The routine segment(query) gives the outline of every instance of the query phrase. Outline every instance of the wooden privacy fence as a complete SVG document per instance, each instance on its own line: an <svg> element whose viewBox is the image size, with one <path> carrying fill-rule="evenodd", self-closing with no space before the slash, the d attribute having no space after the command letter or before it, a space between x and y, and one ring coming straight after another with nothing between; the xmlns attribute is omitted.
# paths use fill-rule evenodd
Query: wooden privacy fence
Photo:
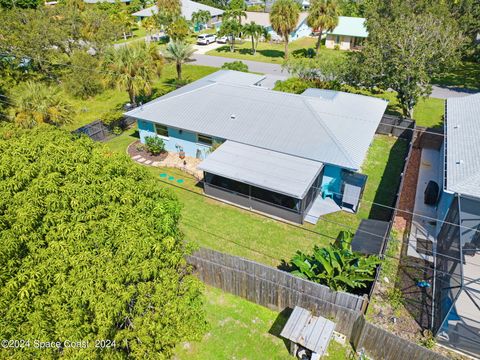
<svg viewBox="0 0 480 360"><path fill-rule="evenodd" d="M337 331L347 335L351 334L354 323L362 313L367 303L366 298L343 292L336 292L325 286L302 279L286 272L245 259L208 249L202 248L188 258L188 262L195 267L197 276L205 283L246 299L255 303L280 311L286 308L293 308L297 305L328 318L334 319L337 324Z"/></svg>
<svg viewBox="0 0 480 360"><path fill-rule="evenodd" d="M354 348L358 351L363 348L367 356L376 359L384 359L405 360L410 359L433 360L448 360L448 358L421 346L399 337L366 321L362 315L356 322L352 332L351 341Z"/></svg>
<svg viewBox="0 0 480 360"><path fill-rule="evenodd" d="M415 128L415 123L412 119L407 119L392 115L384 114L380 123L376 131L377 134L392 135L400 138L404 138L410 141L412 137L414 126Z"/></svg>

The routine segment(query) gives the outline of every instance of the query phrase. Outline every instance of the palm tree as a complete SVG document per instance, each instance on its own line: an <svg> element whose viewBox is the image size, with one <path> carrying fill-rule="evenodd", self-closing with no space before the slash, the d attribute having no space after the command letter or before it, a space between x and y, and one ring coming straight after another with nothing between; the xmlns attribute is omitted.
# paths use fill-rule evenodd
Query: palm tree
<svg viewBox="0 0 480 360"><path fill-rule="evenodd" d="M170 60L175 61L176 65L177 75L178 82L182 80L182 64L190 59L191 55L196 51L191 44L183 41L172 41L168 43L168 45L163 53L165 57Z"/></svg>
<svg viewBox="0 0 480 360"><path fill-rule="evenodd" d="M39 82L27 81L14 92L12 99L14 102L14 121L21 126L30 128L37 125L46 123L54 125L62 125L71 122L74 112L74 108L64 97L57 88L51 87Z"/></svg>
<svg viewBox="0 0 480 360"><path fill-rule="evenodd" d="M309 9L309 14L307 18L307 24L313 29L318 31L318 39L316 45L316 54L318 55L319 50L321 45L321 40L322 34L324 30L329 31L333 31L338 24L338 18L339 12L337 4L335 0L313 0Z"/></svg>
<svg viewBox="0 0 480 360"><path fill-rule="evenodd" d="M236 20L240 26L242 22L242 18L247 18L247 14L243 8L231 8L233 9L226 10L223 15L224 20Z"/></svg>
<svg viewBox="0 0 480 360"><path fill-rule="evenodd" d="M128 46L124 46L116 49L112 48L106 53L103 65L106 75L106 81L110 84L127 91L132 105L136 106L136 98L139 93L143 92L147 94L151 94L151 85L155 78L160 74L163 63L163 59L156 49L154 45L149 45L142 41L131 44Z"/></svg>
<svg viewBox="0 0 480 360"><path fill-rule="evenodd" d="M157 22L155 17L153 16L149 16L151 17L146 17L146 18L142 20L142 25L145 29L150 39L152 34L156 29L157 27Z"/></svg>
<svg viewBox="0 0 480 360"><path fill-rule="evenodd" d="M261 36L264 35L264 27L255 23L253 21L243 26L243 33L250 36L251 37L252 47L252 54L255 55L257 46L258 45L258 41Z"/></svg>
<svg viewBox="0 0 480 360"><path fill-rule="evenodd" d="M230 19L226 18L228 19L224 19L218 33L219 36L226 36L229 38L230 46L230 51L234 53L235 47L235 38L241 33L243 28L241 24L238 22L236 18L234 19Z"/></svg>
<svg viewBox="0 0 480 360"><path fill-rule="evenodd" d="M285 60L289 59L288 58L288 46L290 33L294 31L297 25L299 18L299 12L300 12L298 4L295 0L278 0L273 4L270 16L270 20L273 30L283 37L285 42Z"/></svg>
<svg viewBox="0 0 480 360"><path fill-rule="evenodd" d="M201 24L208 24L211 18L211 13L207 10L200 10L196 12L193 12L191 18L195 28L199 28Z"/></svg>

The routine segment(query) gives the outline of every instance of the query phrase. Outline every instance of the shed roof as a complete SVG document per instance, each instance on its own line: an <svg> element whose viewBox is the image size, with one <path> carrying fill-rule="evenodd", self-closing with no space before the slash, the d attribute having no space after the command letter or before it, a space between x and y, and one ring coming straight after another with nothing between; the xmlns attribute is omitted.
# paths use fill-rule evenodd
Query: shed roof
<svg viewBox="0 0 480 360"><path fill-rule="evenodd" d="M365 26L366 18L338 16L339 21L337 27L330 33L333 35L339 35L359 37L365 38L368 37L368 32Z"/></svg>
<svg viewBox="0 0 480 360"><path fill-rule="evenodd" d="M321 356L326 352L330 340L333 334L335 327L335 323L322 317L312 316L309 311L298 306L295 307L287 322L279 335L302 346L309 350L313 351Z"/></svg>
<svg viewBox="0 0 480 360"><path fill-rule="evenodd" d="M192 14L200 10L209 11L212 16L217 16L222 15L224 11L220 9L189 0L181 0L182 15L188 20L192 20ZM143 17L149 17L153 14L158 14L158 9L157 5L155 5L150 7L143 9L132 14L132 16Z"/></svg>
<svg viewBox="0 0 480 360"><path fill-rule="evenodd" d="M231 141L226 141L220 146L202 162L196 167L204 171L265 189L280 193L300 199L303 199L305 195L320 172L323 166L321 162L314 161Z"/></svg>
<svg viewBox="0 0 480 360"><path fill-rule="evenodd" d="M446 184L446 189L453 192L480 198L480 94L477 94L468 96L448 99L446 107L446 165L447 169Z"/></svg>
<svg viewBox="0 0 480 360"><path fill-rule="evenodd" d="M198 84L192 83L189 89L180 89L126 113L129 116L169 126L209 135L295 156L356 170L360 168L387 105L385 100L360 95L329 91L308 91L301 95L269 90L256 86L239 85L240 79L250 74L235 73L230 75L224 74L216 79L202 80ZM224 82L224 78L235 78L236 83Z"/></svg>

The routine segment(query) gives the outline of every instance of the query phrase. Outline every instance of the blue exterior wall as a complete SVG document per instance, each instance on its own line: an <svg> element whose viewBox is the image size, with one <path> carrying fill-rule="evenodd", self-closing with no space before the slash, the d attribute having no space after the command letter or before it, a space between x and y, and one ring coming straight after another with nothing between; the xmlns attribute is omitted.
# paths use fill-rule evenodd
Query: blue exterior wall
<svg viewBox="0 0 480 360"><path fill-rule="evenodd" d="M160 137L164 140L165 148L168 152L178 152L182 150L185 152L186 156L203 159L208 155L209 145L203 144L197 142L197 133L170 127L168 127L168 137ZM142 120L137 120L138 128L141 142L145 144L145 138L158 136L155 132L154 123ZM224 139L214 138L214 141L223 142Z"/></svg>
<svg viewBox="0 0 480 360"><path fill-rule="evenodd" d="M290 41L293 41L303 37L309 36L312 32L312 29L306 24L306 20L305 19L297 28L296 30L291 33L289 37ZM271 26L267 26L269 27L266 27L267 31L273 36L279 36L273 29Z"/></svg>
<svg viewBox="0 0 480 360"><path fill-rule="evenodd" d="M331 189L332 191L336 193L340 193L341 187L342 178L341 177L342 168L337 166L331 165L325 165L324 170L322 185L330 183Z"/></svg>

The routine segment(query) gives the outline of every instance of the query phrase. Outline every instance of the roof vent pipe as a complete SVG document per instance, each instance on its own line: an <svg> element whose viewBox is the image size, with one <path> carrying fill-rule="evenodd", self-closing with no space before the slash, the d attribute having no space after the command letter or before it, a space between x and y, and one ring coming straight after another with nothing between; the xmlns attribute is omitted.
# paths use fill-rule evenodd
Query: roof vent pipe
<svg viewBox="0 0 480 360"><path fill-rule="evenodd" d="M236 119L236 115L235 114L231 114L230 118L233 120Z"/></svg>

